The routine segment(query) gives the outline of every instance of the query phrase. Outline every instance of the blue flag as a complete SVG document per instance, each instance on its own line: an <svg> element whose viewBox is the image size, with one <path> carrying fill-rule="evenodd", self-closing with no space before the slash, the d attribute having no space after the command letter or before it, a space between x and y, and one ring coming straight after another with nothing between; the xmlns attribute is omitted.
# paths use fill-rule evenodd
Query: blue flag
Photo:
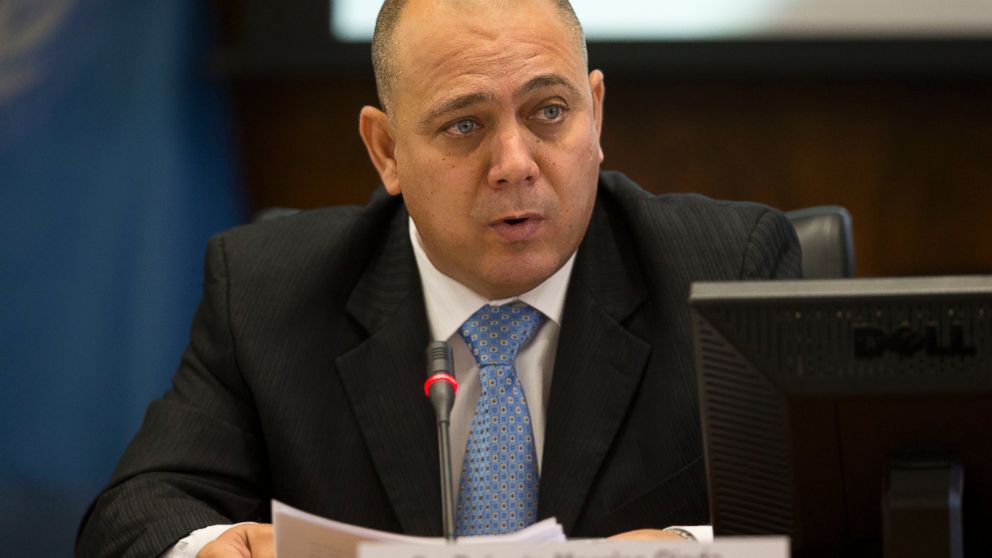
<svg viewBox="0 0 992 558"><path fill-rule="evenodd" d="M0 536L5 554L16 556L70 556L77 526L86 506L108 479L115 462L138 427L148 402L164 392L179 361L202 284L202 256L207 237L240 221L244 212L236 189L226 109L219 87L205 76L210 25L205 10L209 3L192 0L5 0L0 3L0 232Z"/></svg>

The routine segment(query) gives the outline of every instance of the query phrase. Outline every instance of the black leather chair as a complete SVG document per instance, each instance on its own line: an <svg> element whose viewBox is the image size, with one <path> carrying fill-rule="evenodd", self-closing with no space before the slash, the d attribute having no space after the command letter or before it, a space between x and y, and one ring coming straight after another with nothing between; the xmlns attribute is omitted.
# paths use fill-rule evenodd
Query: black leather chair
<svg viewBox="0 0 992 558"><path fill-rule="evenodd" d="M802 261L804 277L810 279L848 278L855 276L854 249L851 216L845 208L838 206L818 206L786 212L798 235L803 254Z"/></svg>

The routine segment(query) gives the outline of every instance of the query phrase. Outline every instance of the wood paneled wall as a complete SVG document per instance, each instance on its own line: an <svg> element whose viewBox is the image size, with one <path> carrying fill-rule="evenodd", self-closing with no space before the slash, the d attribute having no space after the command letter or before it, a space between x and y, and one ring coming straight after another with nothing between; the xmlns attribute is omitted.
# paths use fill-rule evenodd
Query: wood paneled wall
<svg viewBox="0 0 992 558"><path fill-rule="evenodd" d="M773 80L713 80L653 81L608 76L604 134L605 168L621 170L653 192L692 191L715 197L761 201L785 210L820 204L846 205L853 215L859 276L882 276L992 272L992 79L931 81ZM374 84L370 78L289 78L234 81L241 160L253 207L280 206L304 207L363 202L379 182L356 131L360 106L376 102Z"/></svg>

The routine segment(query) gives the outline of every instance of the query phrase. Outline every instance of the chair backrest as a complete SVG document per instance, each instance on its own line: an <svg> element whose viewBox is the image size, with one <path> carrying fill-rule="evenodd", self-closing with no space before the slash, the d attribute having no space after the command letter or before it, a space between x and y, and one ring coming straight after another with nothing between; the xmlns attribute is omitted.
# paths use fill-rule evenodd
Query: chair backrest
<svg viewBox="0 0 992 558"><path fill-rule="evenodd" d="M797 233L802 250L802 261L804 277L810 279L849 278L855 276L854 252L851 216L845 208L838 206L816 206L786 213Z"/></svg>

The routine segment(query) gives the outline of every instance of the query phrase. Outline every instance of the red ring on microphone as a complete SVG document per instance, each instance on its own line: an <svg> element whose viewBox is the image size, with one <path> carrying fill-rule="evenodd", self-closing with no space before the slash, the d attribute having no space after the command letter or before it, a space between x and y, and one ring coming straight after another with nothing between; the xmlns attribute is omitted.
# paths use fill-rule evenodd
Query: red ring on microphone
<svg viewBox="0 0 992 558"><path fill-rule="evenodd" d="M431 386L438 381L445 381L452 385L453 388L456 394L458 387L458 382L452 375L445 373L438 373L431 376L425 381L424 390L426 396L430 397L429 391Z"/></svg>

